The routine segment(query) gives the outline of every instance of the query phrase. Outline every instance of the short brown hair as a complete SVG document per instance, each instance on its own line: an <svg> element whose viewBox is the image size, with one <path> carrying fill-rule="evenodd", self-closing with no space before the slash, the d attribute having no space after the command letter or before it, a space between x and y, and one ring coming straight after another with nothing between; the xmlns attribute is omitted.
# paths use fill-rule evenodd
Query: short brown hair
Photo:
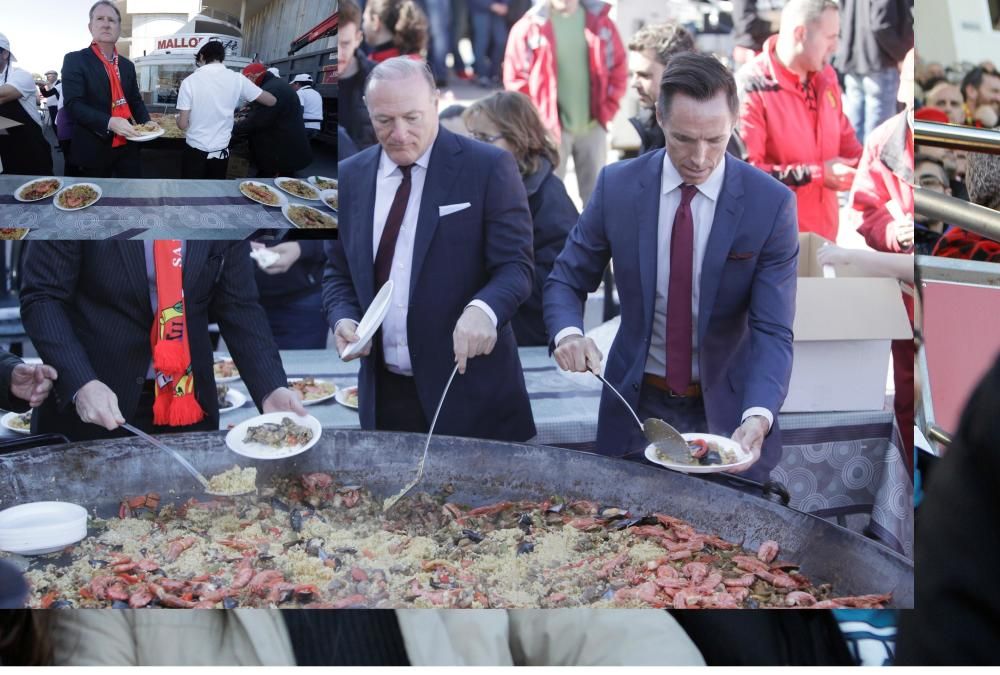
<svg viewBox="0 0 1000 675"><path fill-rule="evenodd" d="M556 168L559 164L559 151L554 141L545 128L537 109L530 99L520 92L506 91L499 91L471 104L462 115L467 124L471 116L482 113L493 123L510 146L522 176L531 175L540 168L540 159L544 157Z"/></svg>
<svg viewBox="0 0 1000 675"><path fill-rule="evenodd" d="M739 103L736 83L732 72L714 56L691 52L677 54L670 59L670 67L663 72L658 100L661 115L665 119L669 112L671 102L675 93L682 93L698 101L704 101L714 98L720 91L725 94L729 108L734 116L738 115Z"/></svg>
<svg viewBox="0 0 1000 675"><path fill-rule="evenodd" d="M414 0L369 0L365 10L370 10L393 35L392 41L394 46L404 55L415 54L422 54L428 42L428 21L424 12Z"/></svg>
<svg viewBox="0 0 1000 675"><path fill-rule="evenodd" d="M695 45L693 37L684 27L673 21L669 21L658 24L647 24L634 34L628 44L628 49L637 52L652 51L655 55L656 61L662 65L666 65L671 56L678 53L695 51Z"/></svg>
<svg viewBox="0 0 1000 675"><path fill-rule="evenodd" d="M362 15L360 7L354 0L341 0L339 4L338 13L338 20L340 25L349 24L354 23L360 30L362 23Z"/></svg>

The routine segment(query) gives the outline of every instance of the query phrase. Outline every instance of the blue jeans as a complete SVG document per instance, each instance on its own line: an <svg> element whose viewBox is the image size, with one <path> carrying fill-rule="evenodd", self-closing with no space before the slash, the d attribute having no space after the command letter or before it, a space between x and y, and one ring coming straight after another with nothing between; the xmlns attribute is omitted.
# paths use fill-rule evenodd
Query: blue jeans
<svg viewBox="0 0 1000 675"><path fill-rule="evenodd" d="M862 144L874 128L897 113L897 92L899 84L899 71L894 65L882 70L863 76L849 73L845 75L844 108L845 113L852 125L859 140Z"/></svg>
<svg viewBox="0 0 1000 675"><path fill-rule="evenodd" d="M447 73L446 58L452 46L451 29L451 0L418 0L427 15L429 32L428 57L429 65L436 81L444 83L447 79Z"/></svg>
<svg viewBox="0 0 1000 675"><path fill-rule="evenodd" d="M330 330L323 312L321 290L315 293L289 301L282 298L262 299L261 303L265 310L276 342L279 349L326 349L327 337Z"/></svg>
<svg viewBox="0 0 1000 675"><path fill-rule="evenodd" d="M471 18L473 33L474 70L477 77L499 78L507 37L507 29L505 19L491 12L471 12Z"/></svg>

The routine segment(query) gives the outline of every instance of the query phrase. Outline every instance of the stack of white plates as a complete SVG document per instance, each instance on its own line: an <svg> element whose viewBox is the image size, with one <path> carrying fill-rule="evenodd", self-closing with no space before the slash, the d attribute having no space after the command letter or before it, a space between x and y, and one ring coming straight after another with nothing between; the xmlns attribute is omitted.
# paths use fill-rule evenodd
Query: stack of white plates
<svg viewBox="0 0 1000 675"><path fill-rule="evenodd" d="M81 506L72 503L51 501L53 502L36 502L16 506L0 511L0 550L25 555L39 555L58 551L85 538L87 533L87 511Z"/></svg>

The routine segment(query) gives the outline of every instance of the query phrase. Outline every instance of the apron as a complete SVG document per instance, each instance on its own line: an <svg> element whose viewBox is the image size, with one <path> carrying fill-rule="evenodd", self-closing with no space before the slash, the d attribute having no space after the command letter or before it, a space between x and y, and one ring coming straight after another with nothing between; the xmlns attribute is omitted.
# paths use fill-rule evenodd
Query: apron
<svg viewBox="0 0 1000 675"><path fill-rule="evenodd" d="M32 119L17 99L0 105L0 115L21 123L21 126L7 128L7 135L0 135L0 160L3 166L3 172L7 174L32 175L52 175L52 148L45 139L40 124Z"/></svg>

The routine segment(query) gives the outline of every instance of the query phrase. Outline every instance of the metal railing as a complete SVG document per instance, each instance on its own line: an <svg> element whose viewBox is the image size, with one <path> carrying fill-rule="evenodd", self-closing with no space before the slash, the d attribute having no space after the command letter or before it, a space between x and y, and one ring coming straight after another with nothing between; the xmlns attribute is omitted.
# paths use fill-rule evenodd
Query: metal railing
<svg viewBox="0 0 1000 675"><path fill-rule="evenodd" d="M1000 130L971 127L916 120L914 120L914 143L951 149L958 149L981 153L1000 154Z"/></svg>

